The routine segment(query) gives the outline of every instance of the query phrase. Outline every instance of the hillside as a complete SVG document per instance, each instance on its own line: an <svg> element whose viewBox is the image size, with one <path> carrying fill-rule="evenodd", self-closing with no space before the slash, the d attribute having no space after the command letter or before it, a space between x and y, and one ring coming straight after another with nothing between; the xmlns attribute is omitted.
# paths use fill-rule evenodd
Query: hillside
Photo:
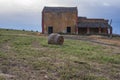
<svg viewBox="0 0 120 80"><path fill-rule="evenodd" d="M0 80L119 80L120 78L120 47L119 43L115 43L112 41L119 42L120 38L119 37L111 39L102 39L99 37L90 36L89 35L88 40L83 40L83 36L82 39L70 39L66 38L63 46L55 45L48 45L47 42L47 36L38 36L36 32L23 31L15 30L8 30L0 29ZM88 41L93 39L102 41L103 42L112 43L109 45L102 44L100 43L96 43L92 41ZM110 41L112 42L107 42Z"/></svg>

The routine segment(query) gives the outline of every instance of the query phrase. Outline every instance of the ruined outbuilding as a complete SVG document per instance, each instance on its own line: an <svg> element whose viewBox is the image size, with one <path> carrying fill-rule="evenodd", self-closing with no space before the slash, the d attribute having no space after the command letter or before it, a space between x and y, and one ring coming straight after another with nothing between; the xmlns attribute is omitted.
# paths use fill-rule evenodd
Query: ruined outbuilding
<svg viewBox="0 0 120 80"><path fill-rule="evenodd" d="M77 7L44 7L43 11L42 12L42 33L44 34L59 33L74 34L83 34L81 35L88 34L112 34L112 27L108 24L109 22L108 20L102 19L87 18L85 17L78 17L78 12Z"/></svg>
<svg viewBox="0 0 120 80"><path fill-rule="evenodd" d="M83 17L78 17L77 27L78 29L78 34L107 34L112 33L112 27L108 24L108 20L102 19L89 18Z"/></svg>

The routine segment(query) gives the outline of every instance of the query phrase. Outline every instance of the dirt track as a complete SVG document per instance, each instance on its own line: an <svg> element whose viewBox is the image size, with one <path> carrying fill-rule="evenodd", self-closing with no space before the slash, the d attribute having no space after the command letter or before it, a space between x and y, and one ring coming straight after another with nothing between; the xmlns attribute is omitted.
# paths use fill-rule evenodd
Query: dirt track
<svg viewBox="0 0 120 80"><path fill-rule="evenodd" d="M110 49L112 53L110 54L120 54L120 37L113 37L111 40L109 37L105 36L101 36L97 35L98 36L94 35L90 36L86 36L72 35L64 35L64 38L69 39L71 39L76 40L74 39L78 40L91 42L93 45L99 45L104 46Z"/></svg>
<svg viewBox="0 0 120 80"><path fill-rule="evenodd" d="M86 36L72 35L62 35L67 39L74 39L79 40L86 41L99 44L102 45L106 45L116 47L120 47L120 37L118 38L114 38L110 39L109 37L105 36L94 35L90 36Z"/></svg>

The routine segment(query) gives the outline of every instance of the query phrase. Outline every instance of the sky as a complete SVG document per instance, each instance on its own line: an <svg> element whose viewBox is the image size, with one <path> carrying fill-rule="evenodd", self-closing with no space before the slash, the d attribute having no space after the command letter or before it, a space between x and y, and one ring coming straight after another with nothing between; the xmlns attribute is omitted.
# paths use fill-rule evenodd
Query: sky
<svg viewBox="0 0 120 80"><path fill-rule="evenodd" d="M44 7L44 6L61 7L78 7L78 16L82 16L90 18L102 18L110 20L112 19L112 24L111 24L113 28L113 33L120 34L120 15L119 17L120 11L120 0L0 0L0 28L12 29L29 30L37 31L41 32L42 28L41 27L41 12Z"/></svg>

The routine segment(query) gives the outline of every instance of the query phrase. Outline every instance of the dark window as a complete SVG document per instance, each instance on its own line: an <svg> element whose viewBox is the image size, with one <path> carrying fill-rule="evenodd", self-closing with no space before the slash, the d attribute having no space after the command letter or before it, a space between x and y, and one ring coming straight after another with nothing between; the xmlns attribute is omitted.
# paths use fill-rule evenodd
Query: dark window
<svg viewBox="0 0 120 80"><path fill-rule="evenodd" d="M49 34L53 33L53 28L54 27L50 26L48 28L48 34Z"/></svg>
<svg viewBox="0 0 120 80"><path fill-rule="evenodd" d="M67 27L67 33L71 33L71 27Z"/></svg>

